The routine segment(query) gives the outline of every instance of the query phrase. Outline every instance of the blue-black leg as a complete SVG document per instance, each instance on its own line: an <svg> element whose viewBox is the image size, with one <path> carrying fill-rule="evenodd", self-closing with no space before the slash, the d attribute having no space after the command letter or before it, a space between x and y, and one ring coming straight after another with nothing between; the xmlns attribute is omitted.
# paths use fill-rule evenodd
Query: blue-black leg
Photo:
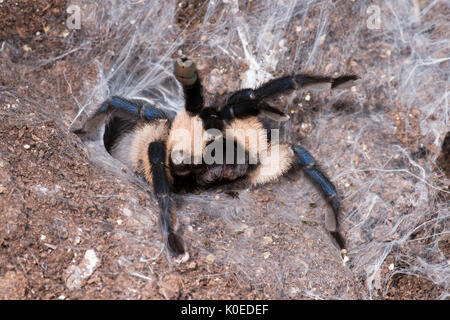
<svg viewBox="0 0 450 320"><path fill-rule="evenodd" d="M341 249L344 249L345 243L343 238L338 231L338 223L337 219L340 209L339 201L335 187L332 183L317 166L313 157L307 150L299 146L294 146L292 147L296 157L297 163L303 170L306 174L320 190L325 197L332 208L334 214L328 213L326 214L325 225L328 230L337 242Z"/></svg>
<svg viewBox="0 0 450 320"><path fill-rule="evenodd" d="M116 96L114 96L102 103L100 107L96 111L85 123L82 128L74 131L74 133L78 134L85 140L95 140L102 137L99 136L101 126L106 125L104 137L105 146L107 149L113 145L116 140L120 135L133 129L139 121L143 121L147 122L159 119L168 119L167 115L161 110L152 106L143 104L139 101L132 101Z"/></svg>
<svg viewBox="0 0 450 320"><path fill-rule="evenodd" d="M175 231L175 224L176 218L171 209L170 187L167 175L165 169L165 164L166 148L164 143L160 141L150 143L148 150L148 154L152 168L152 175L154 190L156 196L160 207L160 220L165 244L169 251L174 256L185 254L184 243L182 239Z"/></svg>

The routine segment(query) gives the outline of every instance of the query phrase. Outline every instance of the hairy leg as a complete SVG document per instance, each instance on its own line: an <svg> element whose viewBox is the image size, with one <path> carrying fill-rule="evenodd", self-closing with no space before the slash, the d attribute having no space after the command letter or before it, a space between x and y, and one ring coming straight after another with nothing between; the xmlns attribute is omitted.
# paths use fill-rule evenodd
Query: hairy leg
<svg viewBox="0 0 450 320"><path fill-rule="evenodd" d="M325 226L337 242L341 249L345 249L345 242L338 230L338 222L337 218L340 212L340 205L336 190L332 183L318 167L315 163L315 160L307 150L299 146L292 146L295 155L295 159L297 163L318 188L325 197L333 210L333 213L329 212L326 214L325 221Z"/></svg>
<svg viewBox="0 0 450 320"><path fill-rule="evenodd" d="M176 221L176 217L171 208L170 190L170 186L168 178L166 174L165 167L166 147L164 143L160 141L149 143L148 154L151 165L154 190L156 196L160 207L160 218L164 240L166 247L173 256L179 256L185 254L184 243L181 237L177 234L175 229Z"/></svg>

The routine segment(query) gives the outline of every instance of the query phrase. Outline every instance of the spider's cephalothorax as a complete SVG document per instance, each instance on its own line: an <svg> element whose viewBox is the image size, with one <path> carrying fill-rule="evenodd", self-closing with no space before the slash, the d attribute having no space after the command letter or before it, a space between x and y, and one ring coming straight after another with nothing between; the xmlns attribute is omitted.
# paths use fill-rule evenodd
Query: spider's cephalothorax
<svg viewBox="0 0 450 320"><path fill-rule="evenodd" d="M336 189L330 181L321 171L308 151L300 146L281 143L265 129L258 116L263 113L273 119L281 121L289 119L287 115L266 103L266 98L292 90L306 88L323 90L350 87L358 77L350 75L333 78L301 74L273 79L256 89L243 89L229 95L223 104L215 107L205 107L200 79L192 61L178 59L175 63L175 76L183 87L185 99L185 108L180 111L171 122L163 111L155 107L118 97L113 97L104 102L94 114L76 133L87 139L97 136L104 124L103 142L108 152L152 184L161 209L160 217L165 243L170 253L175 256L186 256L184 243L177 231L176 216L171 207L170 193L179 185L195 187L234 181L239 179L252 185L257 185L273 181L292 168L301 168L310 179L315 183L332 207L332 212L326 214L325 225L340 247L344 249L344 242L338 231L337 216L340 210Z"/></svg>

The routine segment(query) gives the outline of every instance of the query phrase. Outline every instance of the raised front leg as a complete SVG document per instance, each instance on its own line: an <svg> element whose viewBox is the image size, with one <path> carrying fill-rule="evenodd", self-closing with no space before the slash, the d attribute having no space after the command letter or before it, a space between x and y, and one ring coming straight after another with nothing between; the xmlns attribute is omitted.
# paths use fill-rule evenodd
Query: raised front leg
<svg viewBox="0 0 450 320"><path fill-rule="evenodd" d="M324 91L325 90L344 88L352 86L358 77L354 75L346 75L335 78L302 74L291 76L287 76L271 80L265 83L258 88L252 91L253 99L259 100L281 93L291 90L308 89Z"/></svg>
<svg viewBox="0 0 450 320"><path fill-rule="evenodd" d="M167 119L167 115L161 110L155 107L148 105L144 105L116 96L114 96L104 102L100 106L91 117L87 119L82 128L73 131L85 140L95 140L99 138L100 129L106 122L109 117L110 121L114 116L120 124L120 129L128 129L121 127L124 125L128 127L133 126L139 121L143 121L146 122L158 119ZM122 130L116 130L119 135Z"/></svg>
<svg viewBox="0 0 450 320"><path fill-rule="evenodd" d="M172 256L178 257L182 255L185 255L181 260L188 260L185 251L183 239L177 234L175 229L176 221L176 216L171 209L170 188L169 182L165 169L166 145L160 141L156 142L150 143L148 150L148 156L151 164L152 176L154 191L160 207L160 219L164 240L166 247Z"/></svg>
<svg viewBox="0 0 450 320"><path fill-rule="evenodd" d="M299 74L294 76L287 76L271 80L265 83L256 89L246 89L240 90L235 93L228 99L226 104L218 113L218 117L223 119L242 118L250 116L256 116L261 112L265 112L273 118L279 121L283 121L290 118L280 111L263 102L264 99L291 90L297 90L302 88L316 90L327 90L347 87L352 86L358 77L354 75L348 75L335 78Z"/></svg>

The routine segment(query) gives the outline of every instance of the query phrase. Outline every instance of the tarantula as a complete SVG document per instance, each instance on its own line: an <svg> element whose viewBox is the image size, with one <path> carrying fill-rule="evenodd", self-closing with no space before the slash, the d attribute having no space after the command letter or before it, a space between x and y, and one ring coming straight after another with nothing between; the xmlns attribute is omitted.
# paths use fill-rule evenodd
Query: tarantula
<svg viewBox="0 0 450 320"><path fill-rule="evenodd" d="M341 210L335 187L317 165L310 153L300 146L280 143L268 132L258 116L264 113L271 118L281 121L289 119L287 115L267 103L266 99L289 91L304 88L325 90L352 86L357 79L356 75L346 75L335 78L302 74L281 77L268 81L256 89L243 89L226 96L222 104L214 106L205 107L200 79L194 63L187 59L176 59L174 66L174 75L183 87L185 103L184 107L171 122L168 116L163 110L136 100L128 100L116 95L104 102L76 133L84 139L102 138L106 150L153 186L160 208L160 219L165 245L172 256L179 257L187 255L184 242L179 233L175 214L171 207L171 191L177 190L179 186L204 187L239 180L252 185L258 185L274 181L291 169L301 169L315 184L331 205L332 211L326 214L325 225L342 250L345 243L338 230L337 216Z"/></svg>

